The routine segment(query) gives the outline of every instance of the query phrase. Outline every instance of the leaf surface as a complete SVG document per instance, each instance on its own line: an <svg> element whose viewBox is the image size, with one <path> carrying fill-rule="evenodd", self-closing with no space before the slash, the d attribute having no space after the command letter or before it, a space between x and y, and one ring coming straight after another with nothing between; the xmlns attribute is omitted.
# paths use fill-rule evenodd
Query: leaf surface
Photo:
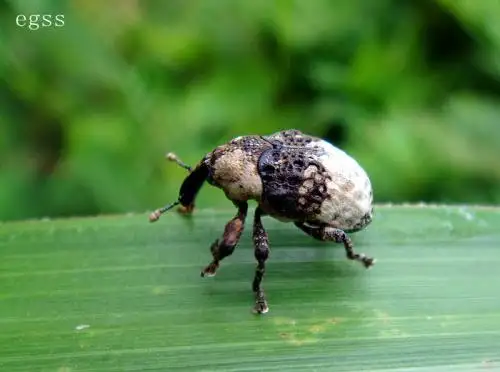
<svg viewBox="0 0 500 372"><path fill-rule="evenodd" d="M250 213L242 241L232 256L224 260L215 278L200 278L200 269L210 261L209 246L220 234L234 211L198 210L190 221L174 213L168 214L155 224L147 223L147 215L4 223L0 225L0 371L154 371L177 370L230 371L276 370L395 371L479 371L500 369L500 210L494 208L378 206L373 224L367 230L351 235L357 250L376 257L378 262L370 271L346 259L341 245L314 241L292 226L268 218L264 219L272 250L264 283L271 311L262 317L251 314L253 300L251 286L255 265L250 235L252 218Z"/></svg>

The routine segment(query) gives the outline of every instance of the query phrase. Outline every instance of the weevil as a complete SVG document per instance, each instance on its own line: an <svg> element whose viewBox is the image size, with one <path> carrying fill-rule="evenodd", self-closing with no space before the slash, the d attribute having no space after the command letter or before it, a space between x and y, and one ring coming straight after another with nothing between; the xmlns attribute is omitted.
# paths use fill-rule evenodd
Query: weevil
<svg viewBox="0 0 500 372"><path fill-rule="evenodd" d="M283 222L290 222L305 233L318 240L343 243L348 259L358 261L368 268L375 263L375 259L355 251L349 234L362 230L373 221L373 193L370 179L358 162L345 152L325 140L294 129L288 129L268 135L249 135L237 137L207 153L195 167L187 166L172 152L166 157L190 172L180 187L178 200L155 211L149 217L151 222L158 220L162 214L178 205L180 212L189 214L193 212L196 197L205 181L222 190L237 209L236 215L226 224L222 236L211 245L212 260L201 272L202 277L215 276L222 260L232 254L241 237L248 211L248 202L252 200L257 203L253 218L253 237L254 253L257 264L252 285L255 298L254 312L260 314L267 313L269 309L262 283L270 253L268 235L262 223L262 216L269 216Z"/></svg>

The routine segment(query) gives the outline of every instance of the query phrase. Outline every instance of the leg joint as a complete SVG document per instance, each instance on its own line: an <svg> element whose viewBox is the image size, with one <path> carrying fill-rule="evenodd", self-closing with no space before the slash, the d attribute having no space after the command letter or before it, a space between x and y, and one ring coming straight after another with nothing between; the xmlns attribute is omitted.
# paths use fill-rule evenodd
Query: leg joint
<svg viewBox="0 0 500 372"><path fill-rule="evenodd" d="M267 245L258 245L260 246L256 246L255 249L254 254L256 259L259 263L264 262L268 259L269 255L269 250Z"/></svg>

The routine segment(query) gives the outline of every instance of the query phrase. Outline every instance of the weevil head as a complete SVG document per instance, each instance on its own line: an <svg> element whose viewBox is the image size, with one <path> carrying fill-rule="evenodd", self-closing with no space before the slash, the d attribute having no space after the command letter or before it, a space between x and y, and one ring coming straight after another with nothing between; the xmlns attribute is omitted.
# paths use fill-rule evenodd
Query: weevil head
<svg viewBox="0 0 500 372"><path fill-rule="evenodd" d="M263 141L258 136L242 136L234 139L225 144L219 146L204 156L201 160L184 180L181 185L177 202L188 212L193 208L195 199L205 181L214 186L222 190L229 199L233 201L244 201L250 199L258 199L262 192L262 187L260 177L257 171L257 165L259 156L262 151L263 144L268 147L270 146L268 142Z"/></svg>
<svg viewBox="0 0 500 372"><path fill-rule="evenodd" d="M161 215L177 205L181 205L180 212L189 213L193 210L195 199L205 181L223 191L228 199L234 202L239 202L253 199L259 201L262 195L262 181L258 171L258 161L263 151L275 145L261 136L240 136L206 154L194 169L183 163L172 153L167 154L167 159L175 162L184 168L190 171L189 175L184 179L179 190L178 200L154 211L150 216L150 222L157 221Z"/></svg>
<svg viewBox="0 0 500 372"><path fill-rule="evenodd" d="M258 160L263 151L272 146L269 142L264 140L259 136L242 136L236 138L225 144L217 147L213 152L208 155L206 163L209 170L209 175L208 180L210 184L219 188L224 192L227 198L234 202L253 200L260 200L262 193L262 182L258 170Z"/></svg>

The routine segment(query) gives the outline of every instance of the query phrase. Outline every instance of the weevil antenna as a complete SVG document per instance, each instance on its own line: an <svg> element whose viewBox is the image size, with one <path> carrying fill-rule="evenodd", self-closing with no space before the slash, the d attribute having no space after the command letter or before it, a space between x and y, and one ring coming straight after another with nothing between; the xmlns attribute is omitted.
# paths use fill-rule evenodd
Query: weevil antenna
<svg viewBox="0 0 500 372"><path fill-rule="evenodd" d="M150 214L149 218L150 222L155 222L160 218L162 214L166 212L181 203L180 202L179 200L176 201L165 206L161 208L156 210Z"/></svg>
<svg viewBox="0 0 500 372"><path fill-rule="evenodd" d="M192 171L192 167L186 164L180 160L180 158L174 153L170 152L165 155L165 156L168 161L170 161L174 162L181 167L189 171L190 172Z"/></svg>

